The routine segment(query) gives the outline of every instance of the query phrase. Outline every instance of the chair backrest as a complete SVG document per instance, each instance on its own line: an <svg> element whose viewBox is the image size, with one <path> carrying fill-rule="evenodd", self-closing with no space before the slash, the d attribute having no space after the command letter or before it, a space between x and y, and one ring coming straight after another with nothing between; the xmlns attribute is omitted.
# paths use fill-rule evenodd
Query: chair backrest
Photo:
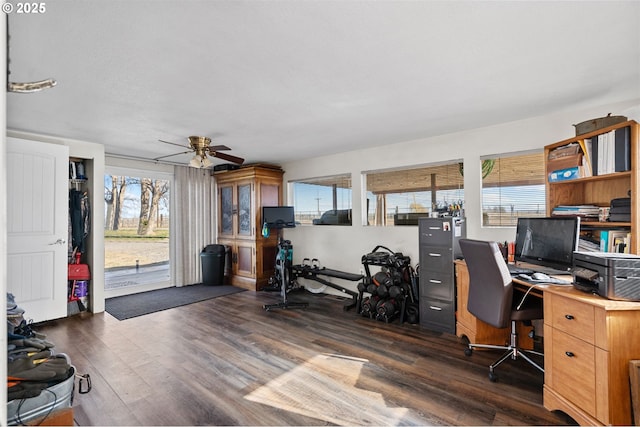
<svg viewBox="0 0 640 427"><path fill-rule="evenodd" d="M513 295L512 279L506 263L496 242L467 239L460 239L459 243L469 274L469 290L467 306L469 312L479 319L497 328L504 328L510 324Z"/></svg>

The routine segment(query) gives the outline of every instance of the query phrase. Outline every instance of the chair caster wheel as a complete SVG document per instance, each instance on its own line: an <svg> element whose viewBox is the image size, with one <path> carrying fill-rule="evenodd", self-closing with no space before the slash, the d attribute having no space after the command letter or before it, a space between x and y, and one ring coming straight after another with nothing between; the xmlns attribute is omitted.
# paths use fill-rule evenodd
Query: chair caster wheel
<svg viewBox="0 0 640 427"><path fill-rule="evenodd" d="M489 380L492 382L497 382L498 378L498 376L492 372L489 372Z"/></svg>
<svg viewBox="0 0 640 427"><path fill-rule="evenodd" d="M464 350L464 354L467 356L471 356L473 351L471 348L467 348Z"/></svg>

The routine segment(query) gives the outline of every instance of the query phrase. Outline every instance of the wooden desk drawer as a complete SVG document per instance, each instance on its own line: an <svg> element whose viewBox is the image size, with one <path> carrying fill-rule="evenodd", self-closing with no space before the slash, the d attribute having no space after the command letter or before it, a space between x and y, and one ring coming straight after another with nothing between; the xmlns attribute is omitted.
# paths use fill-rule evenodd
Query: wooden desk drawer
<svg viewBox="0 0 640 427"><path fill-rule="evenodd" d="M550 364L544 368L553 372L551 387L565 398L577 405L592 416L596 417L596 363L595 346L556 329L548 328L552 332L552 337L544 337L552 340L552 349L549 355L545 349L545 364Z"/></svg>
<svg viewBox="0 0 640 427"><path fill-rule="evenodd" d="M549 294L545 296L544 304L550 304L551 319L548 318L549 309L545 311L545 322L555 328L575 337L579 338L591 344L595 344L595 313L592 305L581 302L554 294Z"/></svg>

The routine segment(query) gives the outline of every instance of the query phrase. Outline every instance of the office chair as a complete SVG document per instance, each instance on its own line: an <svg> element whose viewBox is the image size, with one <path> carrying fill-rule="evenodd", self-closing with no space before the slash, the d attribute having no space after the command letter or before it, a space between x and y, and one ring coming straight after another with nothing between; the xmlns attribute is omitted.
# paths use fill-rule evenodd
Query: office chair
<svg viewBox="0 0 640 427"><path fill-rule="evenodd" d="M544 369L530 358L528 354L543 356L540 352L522 349L517 346L517 322L543 318L542 300L535 297L527 297L523 302L521 297L514 298L513 283L506 263L496 242L467 239L460 239L459 244L469 272L469 290L467 306L469 312L479 319L497 328L505 328L511 325L510 344L502 346L496 345L470 343L465 351L466 356L471 356L473 348L503 349L507 352L489 367L489 379L493 382L497 381L497 376L494 372L495 368L508 358L516 359L521 357L543 373Z"/></svg>

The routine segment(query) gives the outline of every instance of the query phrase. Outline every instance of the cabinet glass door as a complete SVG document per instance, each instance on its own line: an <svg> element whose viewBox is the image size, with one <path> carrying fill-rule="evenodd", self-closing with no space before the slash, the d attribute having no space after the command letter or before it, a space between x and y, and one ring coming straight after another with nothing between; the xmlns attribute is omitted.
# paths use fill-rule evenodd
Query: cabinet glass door
<svg viewBox="0 0 640 427"><path fill-rule="evenodd" d="M220 188L220 234L233 234L233 186L225 186Z"/></svg>
<svg viewBox="0 0 640 427"><path fill-rule="evenodd" d="M238 194L238 234L241 235L250 236L252 229L252 222L251 218L252 214L251 195L251 184L239 184L237 188Z"/></svg>

